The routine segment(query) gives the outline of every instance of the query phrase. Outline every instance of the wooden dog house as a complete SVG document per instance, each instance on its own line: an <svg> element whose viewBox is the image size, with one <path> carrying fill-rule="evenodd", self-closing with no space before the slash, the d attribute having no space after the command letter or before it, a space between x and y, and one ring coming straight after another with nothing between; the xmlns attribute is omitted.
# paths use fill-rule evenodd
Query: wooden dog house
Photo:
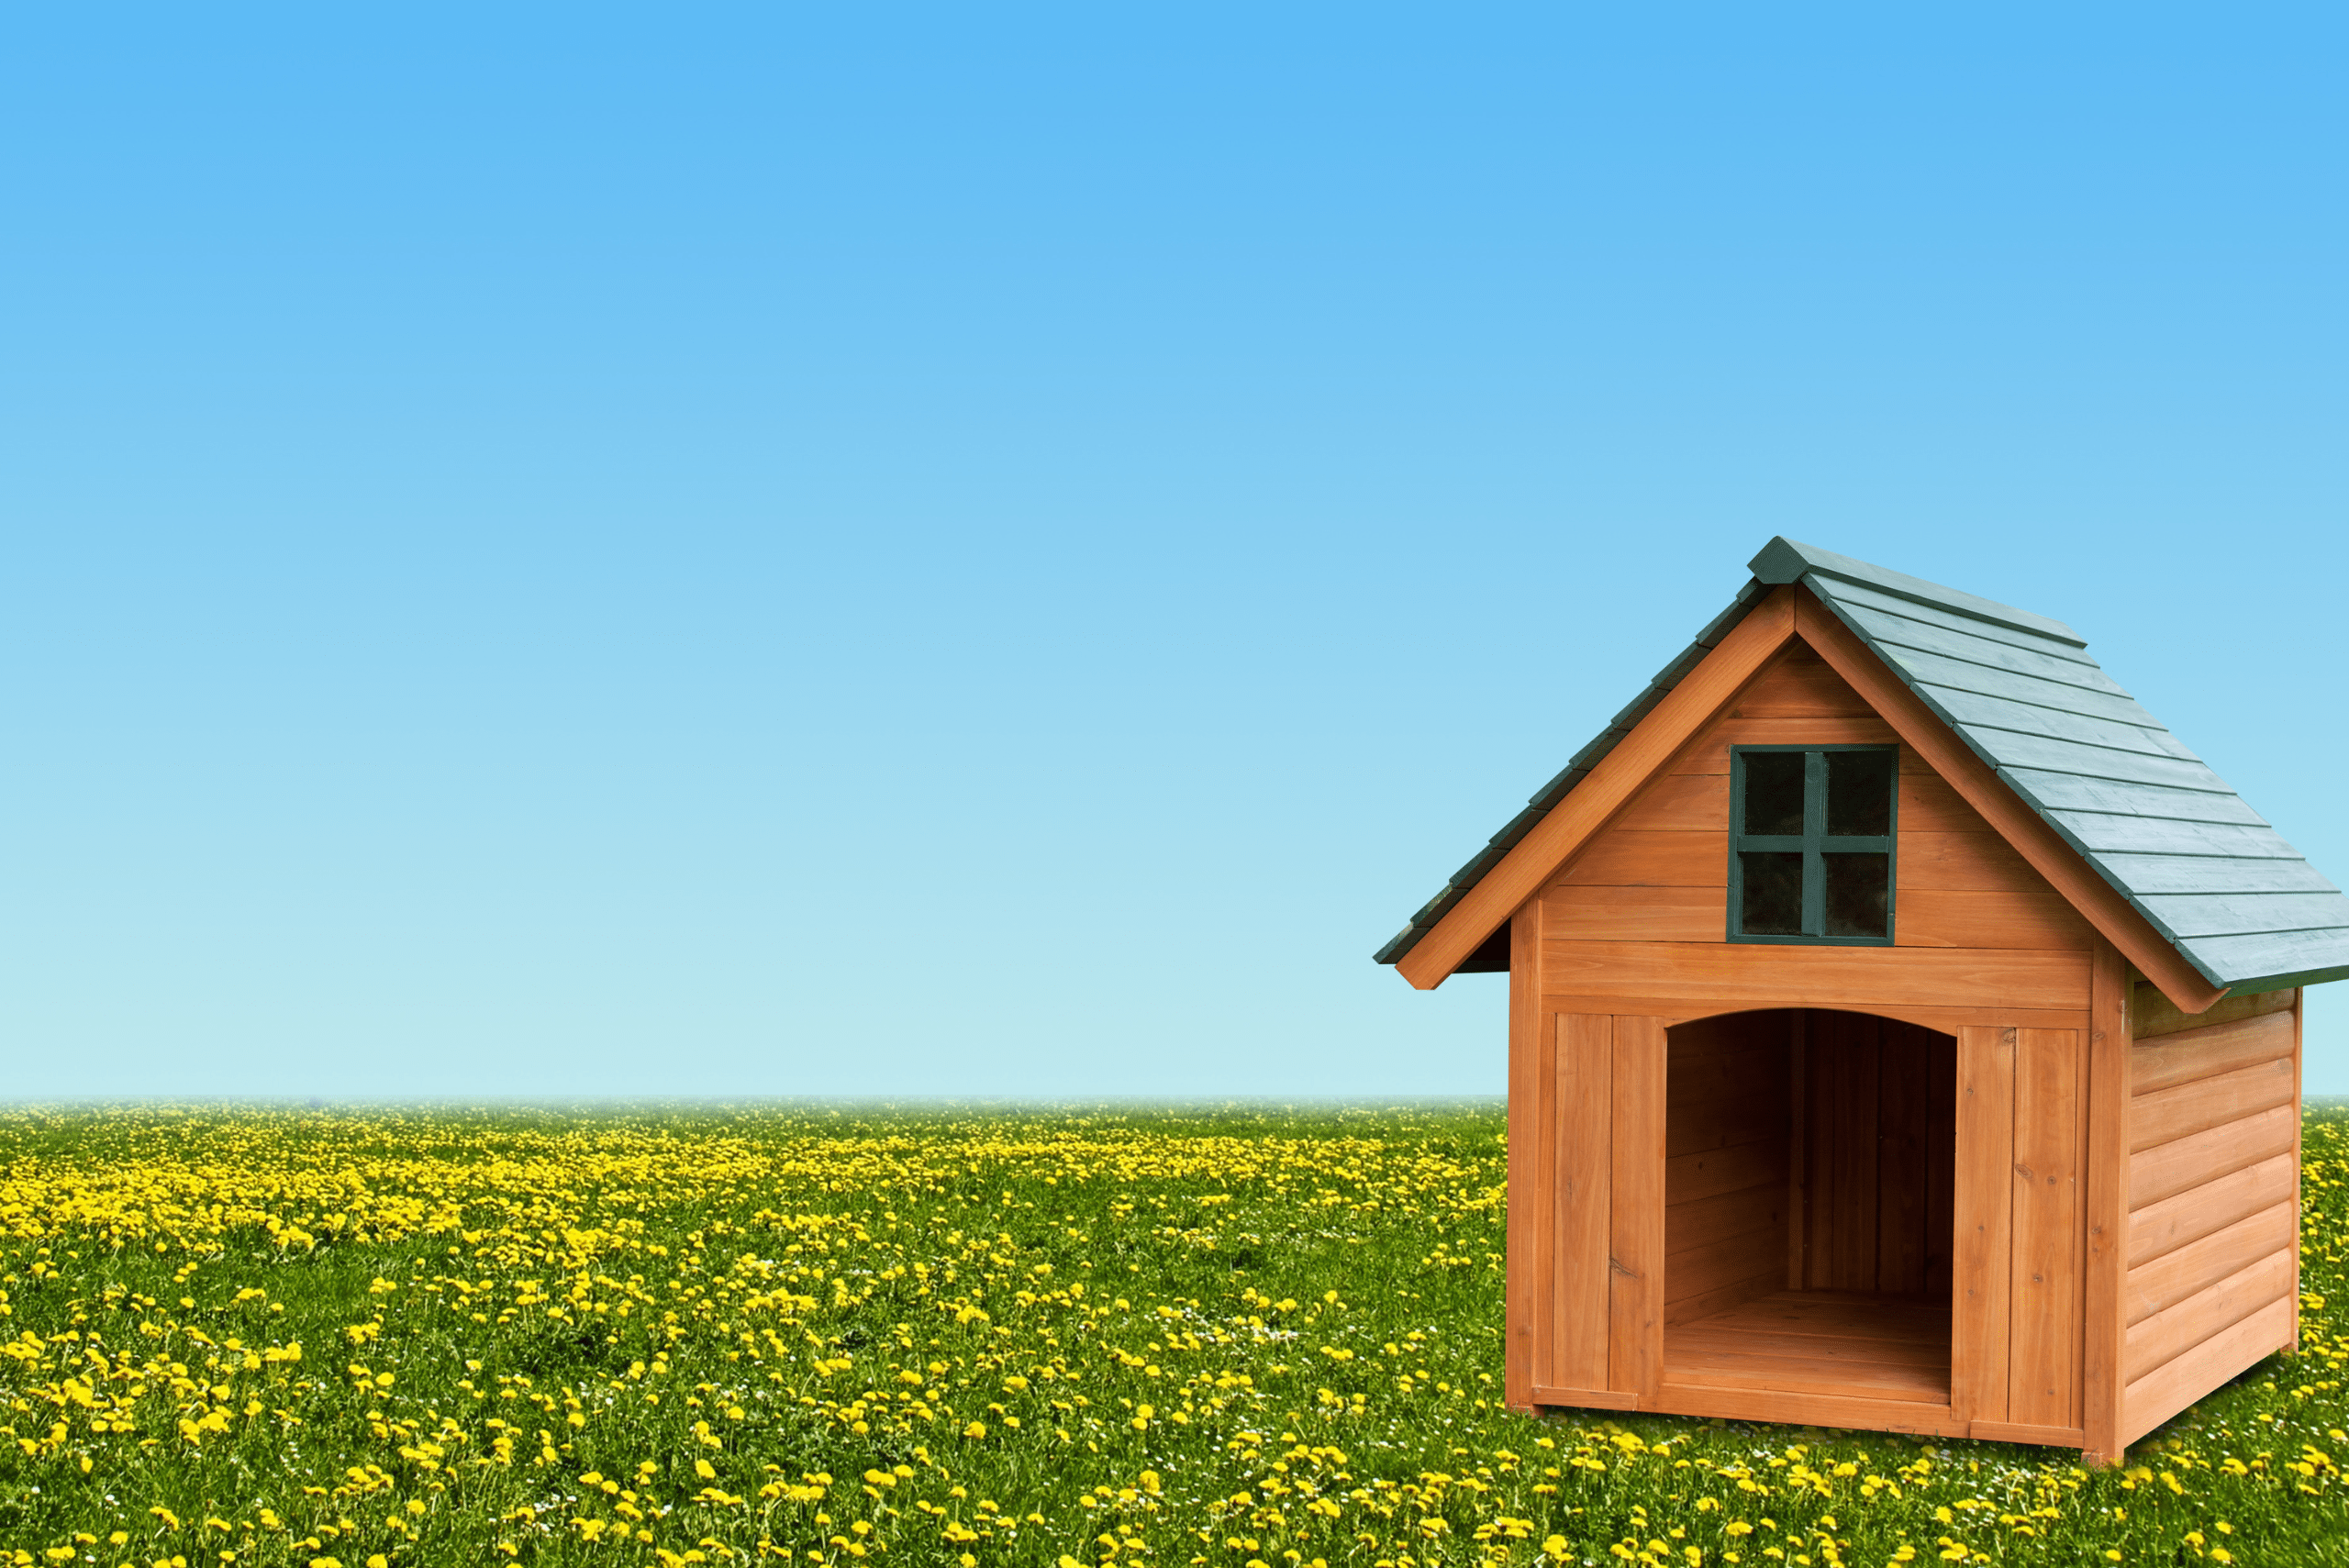
<svg viewBox="0 0 2349 1568"><path fill-rule="evenodd" d="M1780 539L1765 548L1736 600L1376 956L1423 989L1464 970L1509 973L1507 1400L1517 1408L1583 1406L2077 1446L2100 1462L2298 1336L2299 987L2349 974L2349 901L2103 672L2063 624Z"/></svg>

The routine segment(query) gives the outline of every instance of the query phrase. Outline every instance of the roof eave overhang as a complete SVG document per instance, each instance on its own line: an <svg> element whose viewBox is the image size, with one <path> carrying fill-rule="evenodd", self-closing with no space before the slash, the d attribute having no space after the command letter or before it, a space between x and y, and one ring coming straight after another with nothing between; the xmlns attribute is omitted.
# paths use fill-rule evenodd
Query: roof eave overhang
<svg viewBox="0 0 2349 1568"><path fill-rule="evenodd" d="M1625 729L1605 733L1581 757L1605 743L1584 774L1568 781L1552 806L1524 814L1502 832L1517 834L1508 847L1471 862L1430 907L1452 900L1431 925L1408 929L1378 954L1417 989L1432 989L1451 975L1540 888L1549 875L1589 840L1676 751L1698 732L1794 634L1796 590L1778 587L1739 595L1733 624L1708 647L1704 639L1665 669L1675 677L1668 687L1651 686L1625 715L1644 707Z"/></svg>

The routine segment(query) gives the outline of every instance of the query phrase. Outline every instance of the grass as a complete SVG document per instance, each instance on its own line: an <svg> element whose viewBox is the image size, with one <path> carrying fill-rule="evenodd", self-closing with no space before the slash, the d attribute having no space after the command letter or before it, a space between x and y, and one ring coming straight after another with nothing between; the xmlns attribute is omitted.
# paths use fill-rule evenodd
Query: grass
<svg viewBox="0 0 2349 1568"><path fill-rule="evenodd" d="M2310 1112L2303 1353L2272 1359L2133 1449L2128 1470L2090 1474L2056 1451L1657 1418L1520 1417L1499 1407L1503 1133L1496 1105L1449 1107L955 1112L805 1107L318 1111L147 1108L0 1112L0 1562L306 1565L799 1562L1414 1568L1431 1563L2292 1562L2344 1564L2342 1387L2349 1111Z"/></svg>

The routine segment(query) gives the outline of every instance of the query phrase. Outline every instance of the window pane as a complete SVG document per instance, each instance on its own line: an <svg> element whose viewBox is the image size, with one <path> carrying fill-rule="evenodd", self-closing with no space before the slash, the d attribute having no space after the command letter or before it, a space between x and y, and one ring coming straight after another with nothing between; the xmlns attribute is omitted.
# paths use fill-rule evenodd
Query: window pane
<svg viewBox="0 0 2349 1568"><path fill-rule="evenodd" d="M1741 755L1744 776L1742 832L1749 835L1802 835L1806 754L1799 752L1747 752Z"/></svg>
<svg viewBox="0 0 2349 1568"><path fill-rule="evenodd" d="M1886 836L1891 832L1891 810L1897 753L1887 751L1827 752L1828 783L1827 831L1830 835Z"/></svg>
<svg viewBox="0 0 2349 1568"><path fill-rule="evenodd" d="M1835 937L1886 937L1889 905L1889 855L1872 853L1831 853L1823 856L1825 878L1825 934Z"/></svg>
<svg viewBox="0 0 2349 1568"><path fill-rule="evenodd" d="M1751 935L1798 935L1801 933L1803 854L1797 852L1740 852L1742 879L1741 933ZM1792 754L1798 763L1801 755Z"/></svg>

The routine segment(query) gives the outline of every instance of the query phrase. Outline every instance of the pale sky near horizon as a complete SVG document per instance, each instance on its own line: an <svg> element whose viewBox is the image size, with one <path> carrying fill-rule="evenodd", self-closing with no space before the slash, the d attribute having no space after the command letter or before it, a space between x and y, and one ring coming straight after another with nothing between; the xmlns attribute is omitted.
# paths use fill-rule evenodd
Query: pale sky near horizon
<svg viewBox="0 0 2349 1568"><path fill-rule="evenodd" d="M121 7L19 10L0 20L0 1025L11 1097L948 1094L1006 1096L1486 1094L1501 1088L1503 981L1470 975L1418 995L1368 955L1724 604L1776 532L2068 620L2110 672L2335 880L2349 874L2342 602L2349 538L2345 19L2326 8L1472 7ZM2349 1093L2349 1003L2311 994L2310 1092Z"/></svg>

